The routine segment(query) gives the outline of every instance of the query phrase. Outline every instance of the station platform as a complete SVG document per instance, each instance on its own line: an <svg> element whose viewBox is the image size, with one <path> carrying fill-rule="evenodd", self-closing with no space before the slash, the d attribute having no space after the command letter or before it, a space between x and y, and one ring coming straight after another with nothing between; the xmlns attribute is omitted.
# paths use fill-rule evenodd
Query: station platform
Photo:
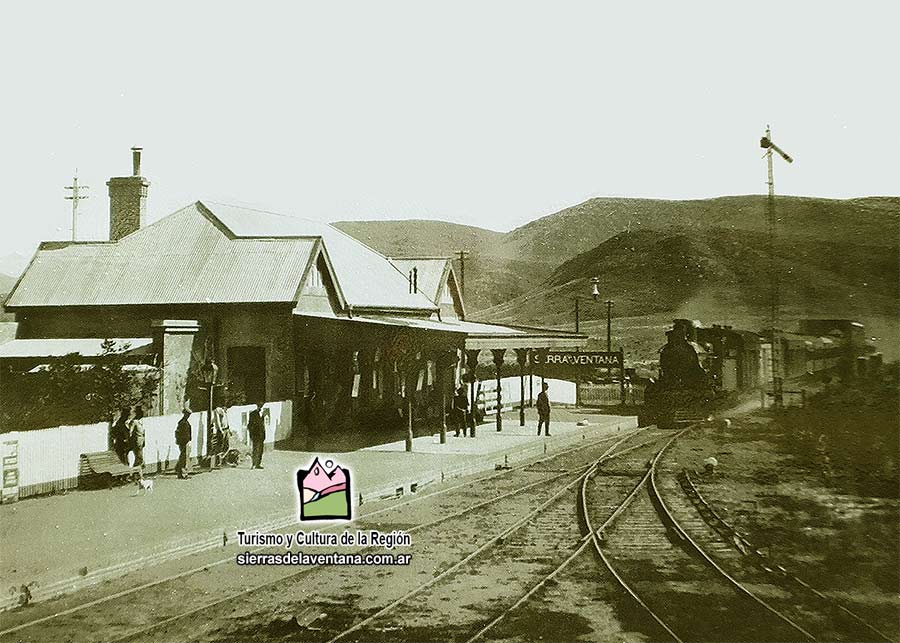
<svg viewBox="0 0 900 643"><path fill-rule="evenodd" d="M275 531L298 523L296 471L309 465L315 457L330 459L351 471L354 503L365 505L385 498L414 493L434 483L532 459L567 448L580 441L593 440L638 426L636 417L586 414L570 409L554 410L550 437L536 435L537 415L529 408L524 428L519 426L518 413L504 414L502 432L497 432L494 422L479 425L475 438L447 436L447 442L441 445L437 435L414 438L412 452L406 452L403 440L343 453L318 453L276 450L265 453L262 470L251 470L246 462L235 468L200 470L188 480L179 480L173 474L155 475L153 492L138 492L136 485L31 498L0 507L0 573L4 586L0 610L16 606L20 594L5 590L28 585L33 602L77 590L140 569L234 542L237 530ZM578 427L578 421L585 419L590 424Z"/></svg>

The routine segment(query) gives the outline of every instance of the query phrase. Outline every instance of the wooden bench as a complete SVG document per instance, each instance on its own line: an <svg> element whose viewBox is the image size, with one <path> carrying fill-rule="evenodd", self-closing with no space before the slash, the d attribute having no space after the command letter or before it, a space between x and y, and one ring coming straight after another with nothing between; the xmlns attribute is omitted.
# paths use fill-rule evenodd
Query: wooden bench
<svg viewBox="0 0 900 643"><path fill-rule="evenodd" d="M121 462L115 451L102 451L101 452L85 453L80 454L79 485L84 487L103 486L110 488L118 481L125 481L135 473L135 469Z"/></svg>

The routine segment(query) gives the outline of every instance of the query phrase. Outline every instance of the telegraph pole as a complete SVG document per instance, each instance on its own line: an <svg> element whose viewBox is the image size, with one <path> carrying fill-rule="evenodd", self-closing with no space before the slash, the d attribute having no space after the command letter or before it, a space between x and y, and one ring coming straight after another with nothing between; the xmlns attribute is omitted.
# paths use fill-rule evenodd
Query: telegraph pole
<svg viewBox="0 0 900 643"><path fill-rule="evenodd" d="M81 190L88 190L89 186L80 186L78 182L77 173L77 167L76 169L72 186L65 186L65 190L71 190L71 195L63 198L72 201L72 241L77 240L77 213L79 201L89 198L89 195L81 194Z"/></svg>
<svg viewBox="0 0 900 643"><path fill-rule="evenodd" d="M783 380L780 355L781 344L778 328L780 324L779 295L779 284L780 280L775 253L775 246L777 227L777 221L775 200L773 160L773 152L777 152L787 163L792 163L793 159L776 145L772 141L770 128L768 124L764 137L760 140L760 144L766 151L767 170L768 176L767 220L770 267L771 308L770 313L772 329L771 338L771 359L773 394L773 406L777 408L783 406Z"/></svg>
<svg viewBox="0 0 900 643"><path fill-rule="evenodd" d="M464 250L457 251L460 263L460 290L462 299L465 300L465 272L464 268L465 264L465 259L470 253Z"/></svg>

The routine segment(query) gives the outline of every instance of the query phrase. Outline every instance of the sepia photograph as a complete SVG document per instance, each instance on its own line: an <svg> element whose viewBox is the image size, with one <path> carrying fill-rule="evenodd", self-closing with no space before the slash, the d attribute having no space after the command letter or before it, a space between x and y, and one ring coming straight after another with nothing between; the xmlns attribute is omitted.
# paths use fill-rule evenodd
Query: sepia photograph
<svg viewBox="0 0 900 643"><path fill-rule="evenodd" d="M3 9L0 177L0 467L0 643L748 643L900 642L900 39L900 6L893 2L471 2L119 2L11 3Z"/></svg>

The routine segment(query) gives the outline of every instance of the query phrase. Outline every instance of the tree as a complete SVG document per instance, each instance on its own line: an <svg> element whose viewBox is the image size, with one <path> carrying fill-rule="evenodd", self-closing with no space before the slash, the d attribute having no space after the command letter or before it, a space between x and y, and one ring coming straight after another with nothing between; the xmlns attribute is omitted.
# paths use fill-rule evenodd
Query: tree
<svg viewBox="0 0 900 643"><path fill-rule="evenodd" d="M118 347L113 339L105 339L101 345L100 360L87 371L91 391L87 396L97 420L114 421L117 414L124 408L140 406L148 412L157 394L159 376L156 370L147 369L136 371L126 370L127 363L124 354L132 347L128 342Z"/></svg>
<svg viewBox="0 0 900 643"><path fill-rule="evenodd" d="M119 346L112 340L104 340L100 357L95 364L85 364L85 357L76 353L49 359L46 367L36 372L3 371L3 390L0 396L0 431L26 430L73 424L82 424L114 420L117 413L125 407L141 406L149 410L157 393L159 378L157 369L149 365L139 365L137 369L131 368L124 353L131 347L127 344Z"/></svg>

